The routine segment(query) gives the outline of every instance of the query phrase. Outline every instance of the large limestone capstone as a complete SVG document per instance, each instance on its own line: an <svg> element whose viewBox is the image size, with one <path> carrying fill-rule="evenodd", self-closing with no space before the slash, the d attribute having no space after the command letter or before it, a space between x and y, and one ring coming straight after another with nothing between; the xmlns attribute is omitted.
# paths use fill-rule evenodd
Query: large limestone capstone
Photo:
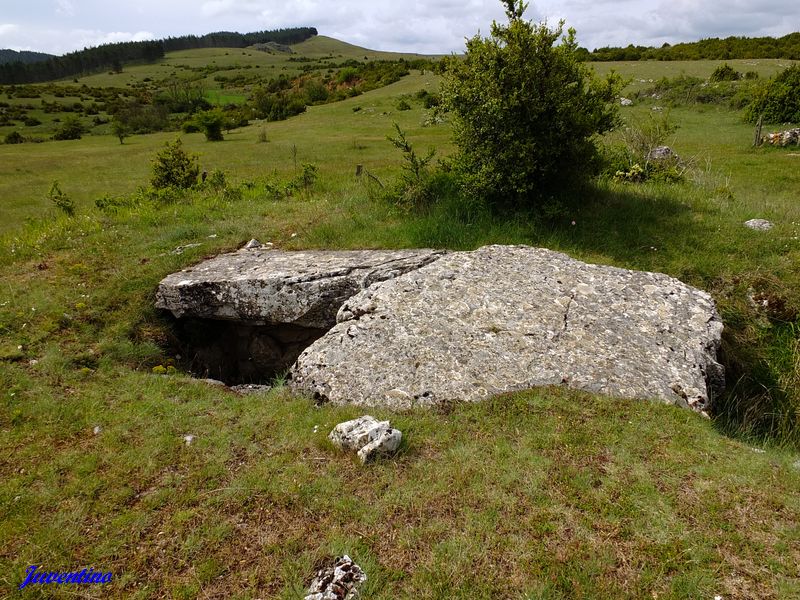
<svg viewBox="0 0 800 600"><path fill-rule="evenodd" d="M478 401L499 393L547 385L560 385L618 397L651 398L704 412L724 384L723 370L716 358L723 326L710 295L663 274L633 271L583 263L558 252L522 246L488 246L475 251L445 254L398 277L370 285L346 301L339 310L336 325L301 354L291 370L291 385L324 401L405 409L457 401Z"/></svg>
<svg viewBox="0 0 800 600"><path fill-rule="evenodd" d="M176 318L187 317L256 323L287 324L311 328L329 328L335 324L337 311L346 300L373 283L392 278L436 260L444 252L428 250L402 250L312 251L284 252L255 247L221 255L167 277L161 282L156 294L156 307L170 311Z"/></svg>

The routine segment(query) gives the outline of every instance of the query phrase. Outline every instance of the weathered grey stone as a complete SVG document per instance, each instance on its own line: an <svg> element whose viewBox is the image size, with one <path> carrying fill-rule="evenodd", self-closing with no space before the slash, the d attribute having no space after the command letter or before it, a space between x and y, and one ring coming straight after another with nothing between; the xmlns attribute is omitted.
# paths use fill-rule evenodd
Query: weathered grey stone
<svg viewBox="0 0 800 600"><path fill-rule="evenodd" d="M761 231L767 231L773 228L774 224L768 220L762 219L750 219L743 224L750 229Z"/></svg>
<svg viewBox="0 0 800 600"><path fill-rule="evenodd" d="M400 431L392 428L389 421L379 421L370 415L366 415L356 419L338 424L329 435L331 442L339 448L345 450L354 450L363 464L380 455L387 455L396 451L402 441L402 435Z"/></svg>
<svg viewBox="0 0 800 600"><path fill-rule="evenodd" d="M319 571L310 586L304 600L353 600L358 597L358 587L367 580L366 574L349 556L345 555L336 559L333 567L324 568Z"/></svg>
<svg viewBox="0 0 800 600"><path fill-rule="evenodd" d="M156 307L171 311L175 317L191 316L197 318L243 321L251 323L284 323L310 328L329 328L335 324L337 311L344 301L373 283L393 278L436 260L444 252L428 250L301 251L283 252L258 248L250 248L219 256L167 277L160 283L156 296Z"/></svg>
<svg viewBox="0 0 800 600"><path fill-rule="evenodd" d="M620 104L621 106L628 107L633 105L633 101L625 97L621 97L619 98Z"/></svg>
<svg viewBox="0 0 800 600"><path fill-rule="evenodd" d="M668 146L657 146L651 150L648 154L648 160L656 161L660 161L671 160L678 161L679 159L678 155Z"/></svg>
<svg viewBox="0 0 800 600"><path fill-rule="evenodd" d="M395 279L377 283L346 301L338 313L338 324L301 354L291 372L291 386L336 404L376 405L399 409L462 401L478 401L498 393L554 384L620 397L653 398L704 412L713 393L724 387L723 369L715 359L723 327L710 296L669 276L582 263L557 252L521 246L488 246L473 252L453 253Z"/></svg>

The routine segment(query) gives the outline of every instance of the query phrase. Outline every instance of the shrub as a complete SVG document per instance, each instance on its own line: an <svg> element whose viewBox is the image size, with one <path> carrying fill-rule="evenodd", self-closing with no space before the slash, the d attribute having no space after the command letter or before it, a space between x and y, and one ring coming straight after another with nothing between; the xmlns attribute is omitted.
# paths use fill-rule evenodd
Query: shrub
<svg viewBox="0 0 800 600"><path fill-rule="evenodd" d="M195 185L200 170L198 164L196 156L187 154L182 147L182 143L180 139L172 143L167 142L164 148L158 153L153 161L151 184L155 189L174 188L187 189Z"/></svg>
<svg viewBox="0 0 800 600"><path fill-rule="evenodd" d="M256 117L270 121L275 121L284 120L292 116L300 114L306 110L305 96L295 93L291 93L284 91L273 93L266 88L260 88L254 91L252 102L252 106Z"/></svg>
<svg viewBox="0 0 800 600"><path fill-rule="evenodd" d="M795 64L776 75L773 79L763 82L754 89L753 98L746 111L746 119L755 123L763 114L763 121L770 123L800 123L800 65Z"/></svg>
<svg viewBox="0 0 800 600"><path fill-rule="evenodd" d="M353 83L357 79L359 74L357 69L353 67L345 67L339 71L336 79L337 83L341 85Z"/></svg>
<svg viewBox="0 0 800 600"><path fill-rule="evenodd" d="M402 167L403 171L400 183L395 192L395 202L405 210L421 207L431 203L434 199L431 184L432 176L429 169L430 164L435 155L435 149L430 148L423 158L418 155L400 127L395 122L394 126L397 133L397 137L387 137L391 144L401 152L405 162Z"/></svg>
<svg viewBox="0 0 800 600"><path fill-rule="evenodd" d="M199 133L201 130L200 126L194 120L190 119L191 120L184 121L181 126L181 131L186 134L195 133Z"/></svg>
<svg viewBox="0 0 800 600"><path fill-rule="evenodd" d="M5 144L19 144L25 141L24 137L17 131L13 131L5 136Z"/></svg>
<svg viewBox="0 0 800 600"><path fill-rule="evenodd" d="M24 125L28 127L34 127L42 124L42 122L38 119L34 117L27 117L24 121Z"/></svg>
<svg viewBox="0 0 800 600"><path fill-rule="evenodd" d="M194 121L204 133L207 141L223 141L222 129L225 122L225 116L220 109L212 109L214 110L203 111L195 114Z"/></svg>
<svg viewBox="0 0 800 600"><path fill-rule="evenodd" d="M61 190L57 181L54 181L48 193L48 199L60 210L70 217L75 215L75 208L74 201Z"/></svg>
<svg viewBox="0 0 800 600"><path fill-rule="evenodd" d="M66 117L54 134L53 139L56 140L76 140L81 139L82 134L87 131L81 122L77 117L71 115Z"/></svg>
<svg viewBox="0 0 800 600"><path fill-rule="evenodd" d="M611 130L616 118L616 108L613 103L621 88L619 75L612 74L604 80L595 79L591 70L578 60L574 29L562 37L563 23L555 30L523 20L524 2L505 0L509 24L492 23L490 39L482 39L478 36L468 40L464 59L449 58L441 93L443 103L452 113L454 137L459 150L455 166L464 194L489 201L493 205L532 207L541 199L562 190L566 182L574 183L589 175L588 165L593 164L598 151L592 136Z"/></svg>
<svg viewBox="0 0 800 600"><path fill-rule="evenodd" d="M726 63L719 66L714 70L709 78L711 82L734 81L741 79L742 75Z"/></svg>
<svg viewBox="0 0 800 600"><path fill-rule="evenodd" d="M215 169L209 175L205 181L205 184L209 187L215 190L220 190L226 188L227 184L225 172L221 170Z"/></svg>
<svg viewBox="0 0 800 600"><path fill-rule="evenodd" d="M401 99L397 106L397 110L400 111L406 111L411 110L411 106L405 99Z"/></svg>

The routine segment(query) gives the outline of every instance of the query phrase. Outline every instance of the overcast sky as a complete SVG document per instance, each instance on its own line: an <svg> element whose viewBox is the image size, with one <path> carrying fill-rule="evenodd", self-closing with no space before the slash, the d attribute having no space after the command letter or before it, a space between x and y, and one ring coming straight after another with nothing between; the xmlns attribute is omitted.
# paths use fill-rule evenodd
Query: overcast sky
<svg viewBox="0 0 800 600"><path fill-rule="evenodd" d="M244 32L298 26L316 26L320 33L372 49L430 53L461 52L466 38L480 32L487 35L492 19L504 20L503 4L498 0L45 0L0 0L0 48L25 49L59 54L102 43L146 39L223 30ZM530 5L526 18L555 24L562 18L577 31L579 44L590 49L606 45L660 45L666 42L693 41L706 37L783 35L800 29L800 0L541 0Z"/></svg>

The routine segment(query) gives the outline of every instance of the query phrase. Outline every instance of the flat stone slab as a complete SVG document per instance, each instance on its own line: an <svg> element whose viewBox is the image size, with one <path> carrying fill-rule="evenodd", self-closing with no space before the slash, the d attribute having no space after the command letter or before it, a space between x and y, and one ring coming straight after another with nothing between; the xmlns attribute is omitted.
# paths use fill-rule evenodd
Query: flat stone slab
<svg viewBox="0 0 800 600"><path fill-rule="evenodd" d="M231 320L257 324L290 324L309 328L326 329L336 324L336 312L346 300L374 283L393 278L432 262L443 255L442 251L422 250L301 251L285 252L255 247L224 254L169 276L160 283L156 295L156 307L168 310L177 318L188 316L195 318Z"/></svg>
<svg viewBox="0 0 800 600"><path fill-rule="evenodd" d="M336 325L302 353L291 370L291 386L312 394L320 401L401 409L457 401L479 401L495 394L547 385L559 385L619 397L655 399L705 412L713 395L724 387L723 369L716 359L723 326L710 295L666 275L583 263L558 252L522 246L488 246L472 252L451 253L390 280L373 283L346 301L338 312Z"/></svg>

